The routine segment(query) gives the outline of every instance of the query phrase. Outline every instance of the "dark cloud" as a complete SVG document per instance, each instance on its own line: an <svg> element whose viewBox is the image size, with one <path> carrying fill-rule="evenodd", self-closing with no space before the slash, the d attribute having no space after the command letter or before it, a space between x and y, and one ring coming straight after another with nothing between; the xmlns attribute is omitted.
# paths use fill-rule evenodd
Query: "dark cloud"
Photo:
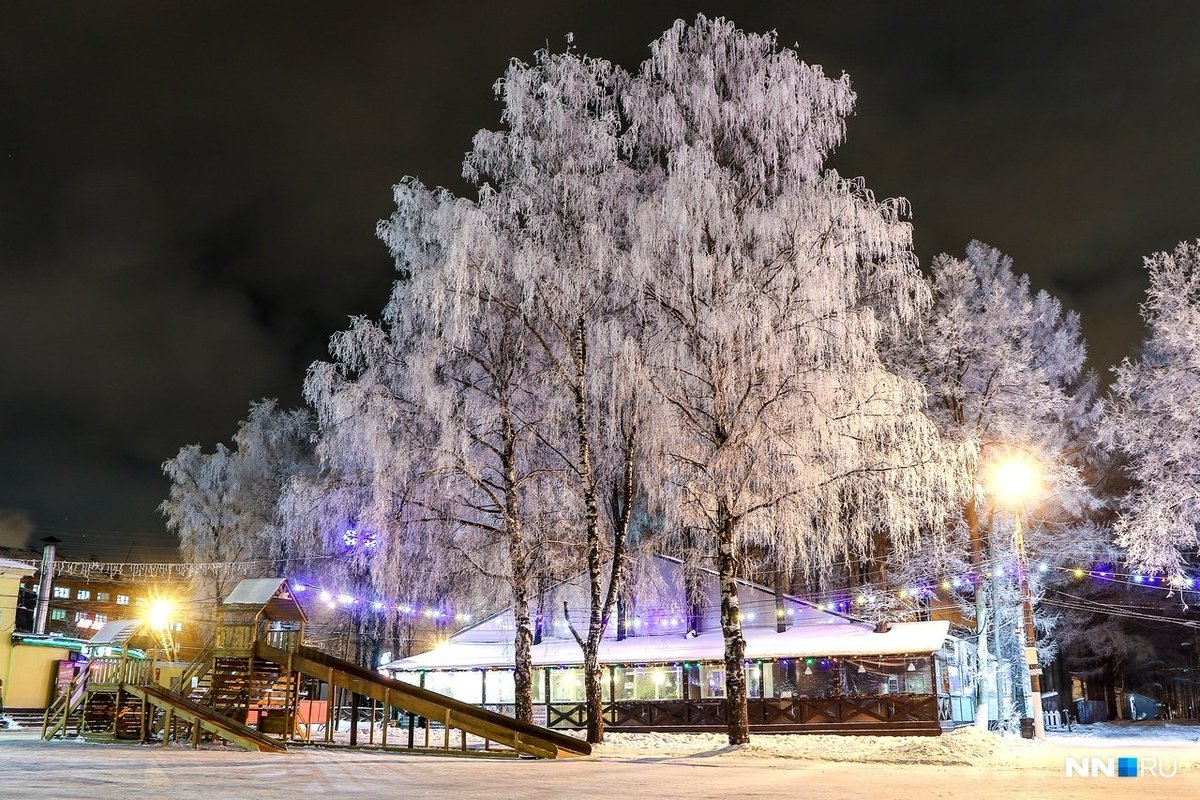
<svg viewBox="0 0 1200 800"><path fill-rule="evenodd" d="M209 2L9 5L0 30L0 504L29 509L42 528L100 556L124 555L133 541L151 558L165 542L154 507L166 490L156 466L184 443L226 440L251 399L268 395L296 403L303 371L350 314L378 312L392 278L389 258L373 236L374 222L389 213L391 185L406 174L460 189L459 163L474 131L498 120L490 88L510 57L524 57L574 31L580 49L633 67L672 19L695 15L696 5L669 3L254 4ZM784 1L750 4L708 3L703 11L730 16L747 29L775 29L810 61L852 76L860 104L835 165L846 174L864 175L879 195L909 197L922 259L980 238L1014 255L1017 265L1082 313L1095 367L1103 370L1137 345L1142 255L1200 235L1199 162L1191 153L1200 132L1200 11L1186 3L897 3Z"/></svg>

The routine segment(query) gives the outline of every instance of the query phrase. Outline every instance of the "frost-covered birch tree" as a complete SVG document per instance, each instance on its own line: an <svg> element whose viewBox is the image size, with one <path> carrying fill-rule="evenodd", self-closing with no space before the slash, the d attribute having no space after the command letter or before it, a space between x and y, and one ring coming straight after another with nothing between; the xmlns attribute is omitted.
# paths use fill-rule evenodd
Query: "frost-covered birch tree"
<svg viewBox="0 0 1200 800"><path fill-rule="evenodd" d="M727 21L701 18L690 24L679 22L659 39L622 98L634 135L635 164L644 171L649 193L638 209L632 262L651 329L650 371L657 404L649 430L658 510L673 530L695 530L720 571L729 741L736 744L749 740L743 639L735 578L740 555L760 543L770 547L778 560L815 569L867 548L877 530L886 530L895 552L906 552L961 493L961 474L946 464L936 428L923 414L923 387L888 371L879 354L885 335L918 320L929 299L916 265L903 200L877 201L860 180L847 180L823 166L827 154L841 142L854 99L847 77L832 79L777 43L775 35L746 34Z"/></svg>
<svg viewBox="0 0 1200 800"><path fill-rule="evenodd" d="M1120 502L1120 517L1115 526L1118 544L1126 549L1129 562L1137 568L1161 572L1177 580L1187 562L1195 558L1200 545L1200 478L1195 467L1200 461L1200 241L1180 243L1173 251L1156 253L1144 261L1151 281L1141 312L1149 331L1138 358L1125 360L1115 370L1116 378L1103 430L1105 443L1115 447L1128 461L1127 470L1135 485Z"/></svg>
<svg viewBox="0 0 1200 800"><path fill-rule="evenodd" d="M1099 529L1086 518L1100 506L1084 474L1098 416L1094 377L1084 372L1085 350L1077 314L1065 312L1056 297L1030 289L1028 277L1013 272L1011 259L992 247L972 241L963 258L940 255L931 265L933 299L919 339L900 339L894 356L899 369L925 384L929 398L928 412L947 440L965 447L974 456L968 464L970 489L950 523L962 547L918 554L915 579L896 569L905 585L928 582L930 575L971 573L981 672L976 723L985 727L988 719L989 633L1019 621L1019 610L989 608L988 598L1002 594L991 573L1011 559L1012 509L996 508L989 499L988 474L1002 460L1018 456L1038 463L1042 476L1039 499L1024 508L1031 552L1039 559L1068 564L1089 563L1104 550ZM991 520L999 522L992 541Z"/></svg>
<svg viewBox="0 0 1200 800"><path fill-rule="evenodd" d="M373 668L383 648L400 653L412 639L413 625L397 606L442 604L451 598L449 588L457 567L440 546L434 529L420 524L426 492L433 491L428 478L433 427L426 422L414 397L412 359L423 350L421 337L395 337L384 323L359 318L331 339L332 361L313 364L305 384L305 395L315 411L320 431L316 450L321 470L307 480L294 482L285 498L290 542L297 549L337 556L318 572L351 597L368 593L397 600L375 609L361 606L345 609L354 639L350 656Z"/></svg>
<svg viewBox="0 0 1200 800"><path fill-rule="evenodd" d="M633 172L621 157L622 128L616 91L621 73L608 63L571 52L556 54L542 50L531 64L514 61L495 88L504 105L503 130L479 132L465 163L465 175L482 187L480 206L494 237L504 240L512 261L493 261L484 287L495 310L524 327L531 349L527 368L557 399L546 408L562 416L539 432L541 449L561 463L568 501L558 528L583 551L582 567L589 577L585 629L579 634L569 609L564 608L568 626L583 652L588 741L602 742L604 724L599 649L620 589L632 508L639 420L645 393L639 333L628 275L628 208L636 197Z"/></svg>
<svg viewBox="0 0 1200 800"><path fill-rule="evenodd" d="M241 422L233 438L233 449L219 443L212 453L205 453L199 444L184 446L176 456L161 466L171 482L168 498L159 506L168 526L179 538L181 555L186 562L224 562L228 568L207 570L193 588L203 604L214 611L234 584L243 577L278 574L296 554L287 550L282 533L283 523L279 503L286 486L294 479L310 473L313 467L312 444L313 422L307 410L282 411L272 399L251 404L247 418Z"/></svg>
<svg viewBox="0 0 1200 800"><path fill-rule="evenodd" d="M535 368L535 347L529 327L511 312L518 304L515 283L494 280L512 269L514 242L501 236L477 204L406 181L396 187L397 212L378 228L406 279L398 282L384 317L394 339L418 338L422 344L409 363L405 380L422 417L433 427L432 491L421 521L444 531L441 546L470 564L483 585L507 585L514 608L514 680L517 717L529 721L532 717L532 600L535 578L561 559L552 555L555 510L562 506L561 464L543 445L557 440L552 428L563 416Z"/></svg>

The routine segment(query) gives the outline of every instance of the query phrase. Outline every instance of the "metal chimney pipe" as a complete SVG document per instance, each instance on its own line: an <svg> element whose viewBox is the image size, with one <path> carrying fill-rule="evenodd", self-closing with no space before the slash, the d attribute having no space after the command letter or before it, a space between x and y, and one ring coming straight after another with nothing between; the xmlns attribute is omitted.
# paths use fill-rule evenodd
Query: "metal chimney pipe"
<svg viewBox="0 0 1200 800"><path fill-rule="evenodd" d="M34 625L34 633L40 635L46 635L49 615L49 609L54 573L56 549L55 545L62 541L52 536L41 540L45 543L40 570L40 578Z"/></svg>

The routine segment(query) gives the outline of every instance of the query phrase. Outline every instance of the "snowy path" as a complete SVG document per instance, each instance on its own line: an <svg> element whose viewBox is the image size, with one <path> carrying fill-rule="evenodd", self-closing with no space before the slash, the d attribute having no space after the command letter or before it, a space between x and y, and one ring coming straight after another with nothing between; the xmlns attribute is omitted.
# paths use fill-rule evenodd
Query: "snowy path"
<svg viewBox="0 0 1200 800"><path fill-rule="evenodd" d="M205 800L312 797L328 800L357 797L506 798L674 798L846 798L913 800L917 797L990 799L1026 797L1094 799L1113 790L1145 800L1194 796L1200 789L1200 728L1126 728L1112 726L1070 736L1056 736L1044 746L1009 739L992 747L977 734L944 738L940 746L917 740L893 738L887 753L853 738L777 737L772 745L749 750L702 749L707 741L684 735L666 747L662 737L656 737L658 752L649 752L650 742L627 736L604 747L599 758L564 761L496 761L303 749L281 756L230 750L202 750L40 741L26 733L0 735L0 798L126 800L134 798ZM1130 755L1178 758L1179 774L1175 779L1066 778L1063 774L1063 755ZM861 763L874 753L889 763Z"/></svg>

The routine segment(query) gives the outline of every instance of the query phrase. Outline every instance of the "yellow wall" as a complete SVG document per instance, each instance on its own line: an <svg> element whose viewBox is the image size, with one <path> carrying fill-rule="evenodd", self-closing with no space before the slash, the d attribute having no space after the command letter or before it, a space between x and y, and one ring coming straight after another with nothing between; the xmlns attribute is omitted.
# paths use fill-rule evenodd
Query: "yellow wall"
<svg viewBox="0 0 1200 800"><path fill-rule="evenodd" d="M7 674L4 678L4 703L7 708L45 708L53 698L53 684L57 675L58 661L69 657L70 649L64 648L20 644L10 648L7 664Z"/></svg>
<svg viewBox="0 0 1200 800"><path fill-rule="evenodd" d="M5 708L44 708L51 701L58 660L68 658L70 653L67 648L14 644L11 638L14 632L17 601L21 579L33 574L33 570L15 562L0 563L0 678L3 682L3 700Z"/></svg>

